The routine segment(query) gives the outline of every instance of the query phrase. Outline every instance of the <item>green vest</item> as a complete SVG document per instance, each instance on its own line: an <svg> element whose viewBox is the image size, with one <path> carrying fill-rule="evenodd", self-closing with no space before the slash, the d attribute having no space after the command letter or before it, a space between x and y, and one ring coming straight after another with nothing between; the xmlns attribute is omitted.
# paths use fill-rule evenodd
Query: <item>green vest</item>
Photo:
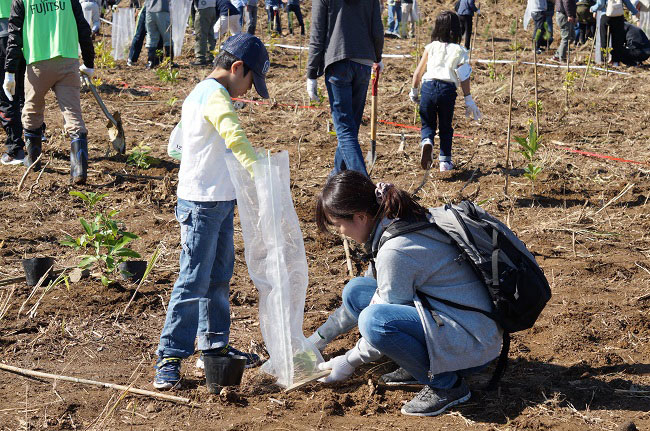
<svg viewBox="0 0 650 431"><path fill-rule="evenodd" d="M79 43L77 26L70 0L23 0L25 12L23 27L23 54L28 64L57 57L72 58L78 58Z"/></svg>
<svg viewBox="0 0 650 431"><path fill-rule="evenodd" d="M4 19L9 18L11 9L11 6L12 0L0 0L0 19Z"/></svg>

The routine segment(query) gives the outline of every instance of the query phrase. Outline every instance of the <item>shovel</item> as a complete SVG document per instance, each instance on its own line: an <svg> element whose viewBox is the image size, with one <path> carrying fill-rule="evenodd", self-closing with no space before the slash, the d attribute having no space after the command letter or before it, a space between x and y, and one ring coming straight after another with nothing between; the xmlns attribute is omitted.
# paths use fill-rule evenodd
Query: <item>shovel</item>
<svg viewBox="0 0 650 431"><path fill-rule="evenodd" d="M368 169L368 175L370 175L376 161L376 135L377 113L377 93L379 74L379 67L373 67L371 93L372 98L371 101L371 147L366 156L366 162Z"/></svg>
<svg viewBox="0 0 650 431"><path fill-rule="evenodd" d="M87 75L82 73L81 76L85 83L90 89L94 97L105 115L109 121L107 125L109 138L114 149L119 153L124 155L126 148L125 135L121 120L120 114L117 110L112 116L106 107L98 93L96 88Z"/></svg>

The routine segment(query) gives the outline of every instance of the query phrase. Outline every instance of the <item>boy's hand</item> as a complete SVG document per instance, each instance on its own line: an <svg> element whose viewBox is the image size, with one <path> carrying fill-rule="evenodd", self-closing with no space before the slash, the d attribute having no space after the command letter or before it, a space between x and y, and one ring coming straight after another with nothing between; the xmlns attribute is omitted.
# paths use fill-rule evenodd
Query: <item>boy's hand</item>
<svg viewBox="0 0 650 431"><path fill-rule="evenodd" d="M409 96L409 97L412 102L415 103L419 103L419 88L414 87L410 89Z"/></svg>
<svg viewBox="0 0 650 431"><path fill-rule="evenodd" d="M317 101L319 100L318 93L318 87L317 80L315 79L309 79L308 77L307 82L307 92L311 101Z"/></svg>
<svg viewBox="0 0 650 431"><path fill-rule="evenodd" d="M92 78L92 77L94 73L94 69L90 68L89 68L84 64L82 64L79 68L80 73L85 74L89 79Z"/></svg>
<svg viewBox="0 0 650 431"><path fill-rule="evenodd" d="M329 375L318 380L319 382L328 383L342 381L350 377L355 372L355 367L350 364L346 358L345 354L334 358L329 361L318 364L318 368L321 370L332 370Z"/></svg>
<svg viewBox="0 0 650 431"><path fill-rule="evenodd" d="M467 118L472 117L475 121L479 121L482 117L482 115L479 109L470 94L470 95L465 96L464 101L465 99L465 113Z"/></svg>

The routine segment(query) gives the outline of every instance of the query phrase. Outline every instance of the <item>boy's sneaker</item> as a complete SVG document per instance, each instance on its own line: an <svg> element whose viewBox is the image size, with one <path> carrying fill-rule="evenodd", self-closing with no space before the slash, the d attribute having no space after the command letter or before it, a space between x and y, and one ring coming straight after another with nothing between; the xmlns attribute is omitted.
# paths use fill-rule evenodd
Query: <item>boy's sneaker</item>
<svg viewBox="0 0 650 431"><path fill-rule="evenodd" d="M245 368L252 368L260 365L261 361L258 355L251 353L242 352L236 349L229 345L222 348L205 351L209 354L220 356L233 356L237 355L246 357L246 364ZM197 360L195 366L200 369L204 369L204 363L203 352Z"/></svg>
<svg viewBox="0 0 650 431"><path fill-rule="evenodd" d="M554 55L549 59L552 62L561 64L563 63L561 59L558 57Z"/></svg>
<svg viewBox="0 0 650 431"><path fill-rule="evenodd" d="M419 382L407 371L404 368L400 367L398 369L392 372L385 374L380 377L379 382L389 386L419 384Z"/></svg>
<svg viewBox="0 0 650 431"><path fill-rule="evenodd" d="M432 163L433 153L433 146L430 140L427 140L421 144L421 165L422 169L428 169Z"/></svg>
<svg viewBox="0 0 650 431"><path fill-rule="evenodd" d="M159 359L155 367L156 373L153 384L154 388L159 389L170 389L177 385L180 381L181 377L180 373L181 359L176 357L169 357L167 358L159 358Z"/></svg>
<svg viewBox="0 0 650 431"><path fill-rule="evenodd" d="M23 163L24 155L25 155L23 150L19 149L16 153L15 155L11 155L8 153L4 153L2 154L0 162L4 165L18 165Z"/></svg>
<svg viewBox="0 0 650 431"><path fill-rule="evenodd" d="M471 393L468 387L461 378L454 387L447 389L434 389L427 385L410 401L402 407L401 413L405 415L418 416L435 416L440 414L450 407L465 402L471 397Z"/></svg>
<svg viewBox="0 0 650 431"><path fill-rule="evenodd" d="M439 168L440 172L442 172L449 171L454 169L454 166L452 162L448 161L441 161L439 164Z"/></svg>

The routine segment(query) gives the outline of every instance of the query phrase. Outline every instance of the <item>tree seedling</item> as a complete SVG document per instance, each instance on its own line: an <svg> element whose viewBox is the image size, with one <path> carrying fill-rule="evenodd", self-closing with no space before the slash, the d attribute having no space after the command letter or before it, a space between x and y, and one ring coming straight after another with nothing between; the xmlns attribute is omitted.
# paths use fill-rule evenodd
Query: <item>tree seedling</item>
<svg viewBox="0 0 650 431"><path fill-rule="evenodd" d="M534 183L539 173L542 171L543 167L535 163L536 153L539 148L539 137L535 128L534 122L530 120L528 136L522 137L515 136L514 139L520 146L519 152L524 156L528 163L524 170L524 176L530 180L534 193Z"/></svg>
<svg viewBox="0 0 650 431"><path fill-rule="evenodd" d="M171 59L167 56L160 65L160 67L156 69L156 74L161 82L174 84L178 80L180 76L179 70L171 67Z"/></svg>
<svg viewBox="0 0 650 431"><path fill-rule="evenodd" d="M95 68L100 69L106 68L111 69L116 67L115 61L111 53L111 48L106 41L100 41L96 43L94 48L95 52Z"/></svg>
<svg viewBox="0 0 650 431"><path fill-rule="evenodd" d="M150 151L151 153L151 148L147 146L142 143L136 146L128 157L126 163L128 165L134 166L143 169L147 169L158 164L159 164L160 160L156 158L149 156Z"/></svg>
<svg viewBox="0 0 650 431"><path fill-rule="evenodd" d="M114 218L120 212L117 210L94 212L92 221L88 221L81 216L79 220L84 230L83 234L77 238L67 235L66 239L60 241L61 245L69 246L77 250L84 250L91 249L93 253L80 256L79 268L85 269L94 266L101 272L100 278L103 285L107 286L113 282L111 278L118 268L119 264L126 261L130 258L140 258L140 254L126 246L131 242L139 237L135 234L127 231L124 224ZM81 199L91 214L98 203L108 195L90 192L71 191L70 195ZM132 275L124 272L124 276Z"/></svg>

